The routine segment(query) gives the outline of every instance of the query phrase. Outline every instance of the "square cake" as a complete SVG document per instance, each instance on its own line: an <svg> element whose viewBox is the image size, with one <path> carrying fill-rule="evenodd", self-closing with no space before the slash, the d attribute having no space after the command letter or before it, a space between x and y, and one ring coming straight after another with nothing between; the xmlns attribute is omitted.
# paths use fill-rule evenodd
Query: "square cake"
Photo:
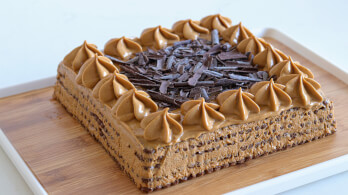
<svg viewBox="0 0 348 195"><path fill-rule="evenodd" d="M59 65L54 97L86 128L114 159L141 191L148 192L160 189L224 168L267 154L305 143L333 134L336 130L336 122L334 118L333 103L326 97L311 71L261 38L256 37L240 23L233 26L229 18L217 14L208 16L199 21L183 20L176 22L170 30L160 26L144 30L139 38L114 38L106 43L103 51L98 50L96 46L85 42L70 52Z"/></svg>

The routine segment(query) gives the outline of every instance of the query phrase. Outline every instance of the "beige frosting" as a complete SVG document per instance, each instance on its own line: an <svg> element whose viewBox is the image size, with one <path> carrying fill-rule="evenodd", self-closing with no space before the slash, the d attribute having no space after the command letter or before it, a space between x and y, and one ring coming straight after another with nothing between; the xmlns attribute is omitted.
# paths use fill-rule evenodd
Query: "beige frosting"
<svg viewBox="0 0 348 195"><path fill-rule="evenodd" d="M303 74L289 74L291 75L286 75L282 76L277 79L277 83L279 83L285 85L285 91L298 103L302 106L306 106L310 104L312 102L319 102L323 101L323 96L320 94L319 89L321 88L320 84L313 79L312 78L308 78Z"/></svg>
<svg viewBox="0 0 348 195"><path fill-rule="evenodd" d="M154 112L158 110L158 106L157 105L150 97L146 92L137 90L136 89L132 89L123 94L116 102L116 103L112 108L113 114L114 112L115 117L123 121L127 121L131 120L135 118L136 120L141 121L142 119L150 114L150 112Z"/></svg>
<svg viewBox="0 0 348 195"><path fill-rule="evenodd" d="M221 14L218 14L214 15L210 15L205 17L200 21L201 25L202 26L210 30L216 29L221 33L227 28L231 26L232 22L231 19L228 18L220 15Z"/></svg>
<svg viewBox="0 0 348 195"><path fill-rule="evenodd" d="M133 84L128 80L127 76L114 72L115 73L110 74L97 83L93 90L93 96L110 107L111 107L115 104L117 99L122 95L127 92L127 91L135 88Z"/></svg>
<svg viewBox="0 0 348 195"><path fill-rule="evenodd" d="M63 60L63 64L71 68L76 72L78 72L86 60L92 57L94 57L95 54L102 56L103 55L102 52L100 52L94 44L88 44L85 40L84 42L81 46L77 47L73 50L67 55L65 57Z"/></svg>
<svg viewBox="0 0 348 195"><path fill-rule="evenodd" d="M181 106L181 112L184 116L184 118L182 124L185 125L198 125L202 126L205 130L211 131L216 120L220 121L225 120L225 118L223 114L217 111L218 108L219 110L219 105L214 103L207 103L204 98L200 98L199 100L191 100L184 102Z"/></svg>
<svg viewBox="0 0 348 195"><path fill-rule="evenodd" d="M76 80L78 84L82 84L84 86L88 88L93 89L96 84L103 78L107 76L109 73L118 72L120 72L119 71L109 58L102 56L98 56L98 54L95 54L94 57L88 59L82 66L77 75Z"/></svg>
<svg viewBox="0 0 348 195"><path fill-rule="evenodd" d="M199 37L206 38L204 39L209 39L210 30L206 28L201 26L199 21L194 21L190 19L187 20L182 20L175 23L172 28L173 32L178 35L182 39L188 39L195 40Z"/></svg>
<svg viewBox="0 0 348 195"><path fill-rule="evenodd" d="M237 25L235 25L228 28L221 33L222 37L223 37L224 41L229 42L232 46L236 46L237 44L253 35L248 29L243 26L241 22Z"/></svg>
<svg viewBox="0 0 348 195"><path fill-rule="evenodd" d="M278 79L280 76L292 74L300 74L302 73L305 77L314 78L314 76L311 71L307 68L303 66L298 63L293 61L291 57L289 57L289 59L282 61L275 65L270 69L269 74L271 76L276 75Z"/></svg>
<svg viewBox="0 0 348 195"><path fill-rule="evenodd" d="M269 44L267 44L266 48L261 52L254 56L253 63L259 65L260 68L265 71L269 71L271 68L273 66L286 59L287 59L287 56L285 54L278 50L274 48Z"/></svg>
<svg viewBox="0 0 348 195"><path fill-rule="evenodd" d="M243 92L241 88L238 89L240 90L230 90L219 94L217 98L217 101L220 106L220 107L219 111L224 114L227 115L237 115L239 119L244 120L248 119L249 113L250 112L258 113L260 112L260 108L254 101L254 95L251 95L253 94L247 92Z"/></svg>
<svg viewBox="0 0 348 195"><path fill-rule="evenodd" d="M285 86L277 83L278 84L274 83L273 79L269 80L271 81L264 81L256 83L250 89L251 93L255 95L255 102L260 105L263 105L269 107L271 111L278 111L281 105L287 107L291 105L292 104L292 100L290 96L284 91Z"/></svg>
<svg viewBox="0 0 348 195"><path fill-rule="evenodd" d="M149 141L159 140L165 143L170 143L173 139L173 137L176 141L183 133L183 128L181 124L180 123L180 115L171 113L168 112L169 108L165 108L165 109L150 114L142 120L140 125L144 130L144 138Z"/></svg>
<svg viewBox="0 0 348 195"><path fill-rule="evenodd" d="M237 50L242 53L245 53L250 52L254 55L255 55L261 52L265 49L264 46L264 45L268 44L261 38L258 38L254 36L250 36L250 37L243 40L237 45Z"/></svg>
<svg viewBox="0 0 348 195"><path fill-rule="evenodd" d="M131 39L126 38L124 37L120 37L122 38L117 38L109 40L105 45L104 49L104 53L107 55L109 55L117 58L123 60L127 60L134 56L136 53L141 52L142 52L142 48L140 44Z"/></svg>
<svg viewBox="0 0 348 195"><path fill-rule="evenodd" d="M157 27L145 29L142 33L140 37L140 41L142 45L143 46L155 49L161 49L173 44L175 42L180 40L179 36L171 32L171 30L164 28L160 26L157 26Z"/></svg>

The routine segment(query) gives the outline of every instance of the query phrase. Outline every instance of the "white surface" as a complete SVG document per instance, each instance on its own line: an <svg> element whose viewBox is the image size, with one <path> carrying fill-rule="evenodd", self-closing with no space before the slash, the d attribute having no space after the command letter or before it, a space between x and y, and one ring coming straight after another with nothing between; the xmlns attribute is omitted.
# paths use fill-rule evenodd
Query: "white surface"
<svg viewBox="0 0 348 195"><path fill-rule="evenodd" d="M299 42L341 68L347 71L346 57L348 53L348 41L345 35L348 33L348 26L346 22L348 15L348 3L344 1L333 0L329 1L302 1L298 0L286 1L230 1L226 0L210 1L185 1L181 0L168 2L158 1L97 1L76 1L72 2L67 0L55 1L32 0L24 1L1 1L0 9L0 45L0 89L9 86L55 75L58 62L73 48L81 44L85 40L97 44L101 49L108 38L117 37L122 35L139 36L142 29L160 24L169 28L176 20L190 18L199 19L208 14L217 13L230 17L234 23L241 20L248 28L256 28L273 27L285 32ZM344 173L291 190L286 194L306 194L313 193L320 194L324 192L338 193L347 192L345 184L348 180L348 173ZM0 182L1 192L7 194L25 194L26 187L18 179L14 182ZM10 171L9 162L0 154L0 168L8 170L0 173L0 181L13 177L18 177L18 173ZM14 191L17 188L23 189L23 193Z"/></svg>

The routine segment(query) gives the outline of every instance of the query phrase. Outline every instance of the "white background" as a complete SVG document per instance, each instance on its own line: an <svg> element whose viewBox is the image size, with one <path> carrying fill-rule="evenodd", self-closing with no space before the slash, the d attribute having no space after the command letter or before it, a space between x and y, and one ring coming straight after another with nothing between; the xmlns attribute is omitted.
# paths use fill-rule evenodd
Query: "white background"
<svg viewBox="0 0 348 195"><path fill-rule="evenodd" d="M348 1L331 0L327 1L314 0L262 1L250 0L246 1L210 0L191 1L187 0L157 1L146 0L100 1L45 0L9 1L0 0L0 88L7 87L18 84L55 75L58 64L68 52L86 40L97 45L101 50L106 42L111 38L123 36L131 37L138 36L144 28L160 25L170 28L178 20L190 18L198 20L207 15L218 13L231 18L235 25L241 20L247 28L254 29L272 27L280 30L339 67L344 71L348 72L348 65L347 61L348 53ZM0 186L1 192L13 193L22 194L28 190L0 149ZM288 194L311 193L348 192L344 185L348 182L348 173L343 173L336 176L298 188Z"/></svg>

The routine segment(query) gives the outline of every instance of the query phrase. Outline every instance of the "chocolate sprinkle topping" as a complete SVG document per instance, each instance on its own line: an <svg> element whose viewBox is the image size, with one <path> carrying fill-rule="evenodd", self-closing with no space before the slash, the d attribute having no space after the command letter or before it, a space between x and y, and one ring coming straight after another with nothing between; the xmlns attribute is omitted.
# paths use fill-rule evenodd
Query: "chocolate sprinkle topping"
<svg viewBox="0 0 348 195"><path fill-rule="evenodd" d="M164 49L156 51L149 49L145 52L137 53L135 57L126 62L124 62L110 56L107 56L113 61L120 65L122 74L123 72L135 86L139 87L148 92L152 99L156 101L161 107L169 107L173 109L178 108L184 102L190 99L196 99L203 97L208 101L214 100L218 94L225 90L242 88L246 89L256 82L269 80L267 72L258 70L257 66L252 65L253 56L249 53L243 54L237 51L236 47L233 47L228 43L221 44L217 31L213 30L211 34L212 41L205 40L200 38L196 40L187 40L175 42L173 46L169 46Z"/></svg>

